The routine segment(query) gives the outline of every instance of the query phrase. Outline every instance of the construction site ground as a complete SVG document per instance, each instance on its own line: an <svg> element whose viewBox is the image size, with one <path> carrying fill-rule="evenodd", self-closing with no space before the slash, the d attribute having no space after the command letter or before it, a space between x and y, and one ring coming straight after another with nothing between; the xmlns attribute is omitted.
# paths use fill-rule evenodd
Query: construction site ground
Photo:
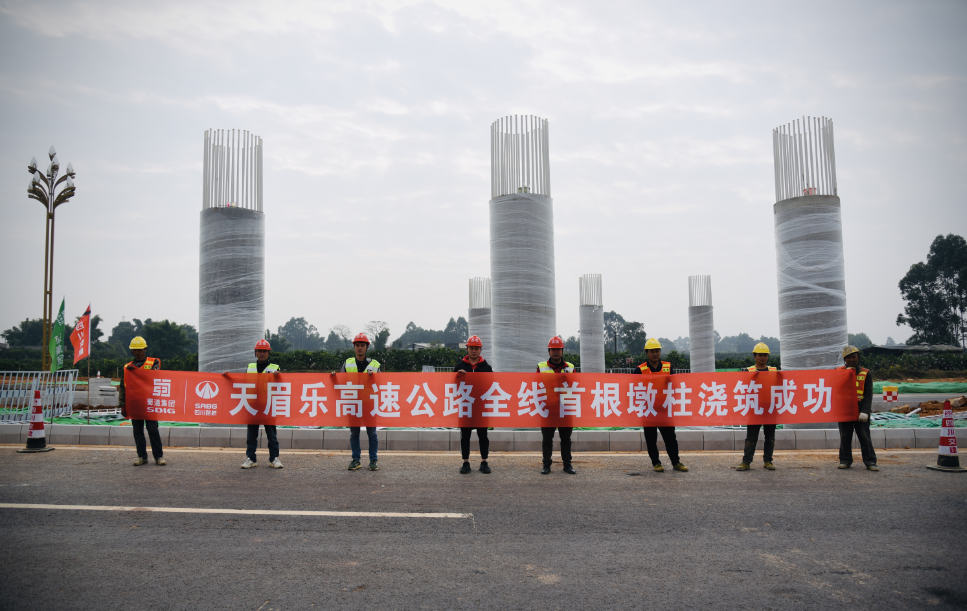
<svg viewBox="0 0 967 611"><path fill-rule="evenodd" d="M369 609L588 609L592 608L825 609L957 609L967 607L967 475L927 470L936 460L936 450L879 450L880 473L865 471L856 450L853 469L838 471L836 451L778 451L775 472L762 469L761 452L749 472L734 472L739 452L695 452L682 455L691 471L655 473L643 453L597 453L576 455L577 476L564 474L558 461L550 475L539 475L541 457L533 452L491 455L492 474L460 474L458 453L381 452L379 471L346 471L349 452L283 451L284 470L268 469L263 449L259 468L242 471L243 452L238 449L166 449L167 466L132 466L133 448L64 446L45 454L19 455L13 445L0 448L1 609Z"/></svg>

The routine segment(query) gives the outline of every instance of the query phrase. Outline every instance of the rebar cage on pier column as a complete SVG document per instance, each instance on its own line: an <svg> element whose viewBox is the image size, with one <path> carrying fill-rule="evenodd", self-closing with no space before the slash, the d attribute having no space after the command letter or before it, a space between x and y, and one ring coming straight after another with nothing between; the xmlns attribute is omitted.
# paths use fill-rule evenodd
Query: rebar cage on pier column
<svg viewBox="0 0 967 611"><path fill-rule="evenodd" d="M837 189L833 132L833 122L826 118L805 117L773 130L776 192L774 211L778 288L781 355L783 369L817 369L834 367L841 363L840 352L848 340L841 210Z"/></svg>
<svg viewBox="0 0 967 611"><path fill-rule="evenodd" d="M547 358L547 341L556 334L556 313L553 214L550 186L548 121L534 116L509 116L494 122L491 127L492 197L490 201L490 221L493 358L495 371L534 371L537 363Z"/></svg>
<svg viewBox="0 0 967 611"><path fill-rule="evenodd" d="M715 372L715 363L714 327L711 282L709 274L688 277L689 291L689 311L690 372Z"/></svg>
<svg viewBox="0 0 967 611"><path fill-rule="evenodd" d="M579 278L579 318L580 364L582 373L605 373L605 368L603 307L603 283L601 274L585 274Z"/></svg>
<svg viewBox="0 0 967 611"><path fill-rule="evenodd" d="M242 372L254 358L253 347L264 334L264 217L262 202L262 139L243 130L209 130L204 133L203 166L203 205L201 213L199 295L199 371L219 371Z"/></svg>
<svg viewBox="0 0 967 611"><path fill-rule="evenodd" d="M481 354L489 363L492 352L491 313L492 306L490 278L475 277L469 280L469 300L468 323L469 334L479 336L483 345Z"/></svg>

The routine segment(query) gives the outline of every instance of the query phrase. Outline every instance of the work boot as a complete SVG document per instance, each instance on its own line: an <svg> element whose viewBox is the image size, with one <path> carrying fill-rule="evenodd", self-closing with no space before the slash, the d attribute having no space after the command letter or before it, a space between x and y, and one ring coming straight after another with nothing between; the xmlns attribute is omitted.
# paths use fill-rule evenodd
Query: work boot
<svg viewBox="0 0 967 611"><path fill-rule="evenodd" d="M570 463L564 465L563 470L565 473L570 474L576 474L576 471Z"/></svg>
<svg viewBox="0 0 967 611"><path fill-rule="evenodd" d="M770 470L775 470L775 468L774 464L770 461L766 461L763 465L765 469Z"/></svg>
<svg viewBox="0 0 967 611"><path fill-rule="evenodd" d="M460 470L460 474L470 474L472 470L469 461L464 461L464 462Z"/></svg>
<svg viewBox="0 0 967 611"><path fill-rule="evenodd" d="M278 457L277 457L270 461L270 467L277 469L281 469L284 468L283 465Z"/></svg>
<svg viewBox="0 0 967 611"><path fill-rule="evenodd" d="M156 464L160 466L165 466L167 463L164 457L159 457L155 459Z"/></svg>
<svg viewBox="0 0 967 611"><path fill-rule="evenodd" d="M550 474L551 470L550 465L546 464L544 464L541 470L541 474L544 475Z"/></svg>
<svg viewBox="0 0 967 611"><path fill-rule="evenodd" d="M486 460L482 461L479 468L480 472L485 474L489 474L492 472L491 469L488 464Z"/></svg>
<svg viewBox="0 0 967 611"><path fill-rule="evenodd" d="M377 460L371 460L369 463L369 467L368 467L370 471L376 471L379 469L378 462Z"/></svg>
<svg viewBox="0 0 967 611"><path fill-rule="evenodd" d="M658 463L653 466L655 472L664 472L664 468L661 463Z"/></svg>
<svg viewBox="0 0 967 611"><path fill-rule="evenodd" d="M140 457L132 464L135 466L140 466L146 464L148 462L146 457Z"/></svg>
<svg viewBox="0 0 967 611"><path fill-rule="evenodd" d="M252 468L257 467L257 462L249 458L246 458L246 460L241 466L242 469L248 469Z"/></svg>
<svg viewBox="0 0 967 611"><path fill-rule="evenodd" d="M357 470L361 468L361 463L359 460L353 459L350 463L348 469L348 470L352 471Z"/></svg>
<svg viewBox="0 0 967 611"><path fill-rule="evenodd" d="M872 465L867 465L867 469L871 471L879 471L879 469L876 464L870 464Z"/></svg>
<svg viewBox="0 0 967 611"><path fill-rule="evenodd" d="M675 464L674 463L673 468L677 471L686 472L688 471L688 467L687 467L682 463L680 462Z"/></svg>
<svg viewBox="0 0 967 611"><path fill-rule="evenodd" d="M851 465L848 463L843 462L839 463L838 469L849 469Z"/></svg>
<svg viewBox="0 0 967 611"><path fill-rule="evenodd" d="M740 471L746 471L750 470L750 466L747 462L742 462L741 464L736 467L735 466L735 470Z"/></svg>

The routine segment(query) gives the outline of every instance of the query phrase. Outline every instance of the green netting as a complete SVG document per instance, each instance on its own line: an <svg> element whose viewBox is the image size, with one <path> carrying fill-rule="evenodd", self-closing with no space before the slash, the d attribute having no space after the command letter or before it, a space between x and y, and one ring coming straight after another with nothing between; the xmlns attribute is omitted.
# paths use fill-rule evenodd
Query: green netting
<svg viewBox="0 0 967 611"><path fill-rule="evenodd" d="M900 394L934 393L937 394L958 394L967 393L967 383L938 382L920 383L910 383L908 382L898 383L883 381L874 381L873 387L875 393L883 393L883 386L897 386Z"/></svg>
<svg viewBox="0 0 967 611"><path fill-rule="evenodd" d="M921 418L916 415L909 417L902 414L886 412L880 412L873 415L871 423L871 428L936 428L941 426L941 419L936 420ZM954 427L958 427L962 428L967 427L967 419L953 420Z"/></svg>

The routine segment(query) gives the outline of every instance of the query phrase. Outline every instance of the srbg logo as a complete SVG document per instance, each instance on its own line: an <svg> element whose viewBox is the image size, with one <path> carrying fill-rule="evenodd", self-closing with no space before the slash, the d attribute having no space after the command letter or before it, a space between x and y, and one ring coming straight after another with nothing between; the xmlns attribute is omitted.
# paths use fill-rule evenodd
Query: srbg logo
<svg viewBox="0 0 967 611"><path fill-rule="evenodd" d="M197 396L203 399L212 399L217 396L219 390L218 385L210 381L203 381L197 385L195 391Z"/></svg>

